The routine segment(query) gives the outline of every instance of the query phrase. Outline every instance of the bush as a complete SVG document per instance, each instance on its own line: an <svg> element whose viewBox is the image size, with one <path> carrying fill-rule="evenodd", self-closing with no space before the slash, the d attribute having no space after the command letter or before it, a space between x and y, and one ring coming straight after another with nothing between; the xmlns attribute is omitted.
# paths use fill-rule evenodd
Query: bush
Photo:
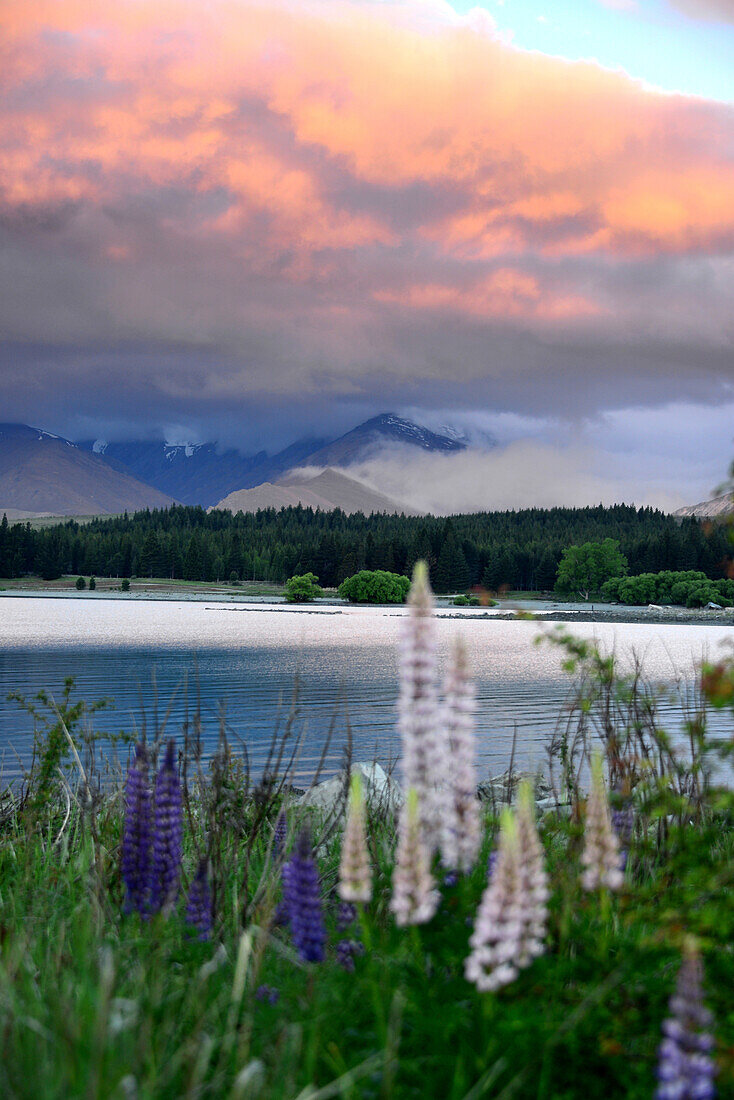
<svg viewBox="0 0 734 1100"><path fill-rule="evenodd" d="M232 586L237 586L240 584L240 580L239 575L236 571L231 571L229 578L229 584Z"/></svg>
<svg viewBox="0 0 734 1100"><path fill-rule="evenodd" d="M86 583L84 577L79 576L75 582L75 586L78 591L83 591L86 587Z"/></svg>
<svg viewBox="0 0 734 1100"><path fill-rule="evenodd" d="M340 597L351 602L380 604L389 603L404 603L411 583L407 577L390 572L381 570L371 571L363 570L342 582L338 590Z"/></svg>
<svg viewBox="0 0 734 1100"><path fill-rule="evenodd" d="M685 606L692 608L704 606L709 602L718 603L722 606L730 606L734 600L734 582L730 579L712 581L701 571L663 571L659 573L647 573L629 577L614 578L603 585L602 592L605 599L617 599L626 605L640 605L651 604Z"/></svg>
<svg viewBox="0 0 734 1100"><path fill-rule="evenodd" d="M120 585L121 591L126 592L130 590L130 580L127 578L123 578Z"/></svg>
<svg viewBox="0 0 734 1100"><path fill-rule="evenodd" d="M95 576L91 576L89 582L89 590L91 591L96 590L96 581L94 577Z"/></svg>
<svg viewBox="0 0 734 1100"><path fill-rule="evenodd" d="M459 595L453 598L453 604L456 606L467 606L470 602L468 598L464 595Z"/></svg>
<svg viewBox="0 0 734 1100"><path fill-rule="evenodd" d="M286 582L286 602L309 602L323 596L323 592L318 583L318 577L314 574L310 572L302 575L295 575Z"/></svg>
<svg viewBox="0 0 734 1100"><path fill-rule="evenodd" d="M481 606L481 599L477 596L471 596L468 601L470 606L476 607L477 606ZM491 607L496 606L496 601L491 599L487 599L486 607L487 606Z"/></svg>

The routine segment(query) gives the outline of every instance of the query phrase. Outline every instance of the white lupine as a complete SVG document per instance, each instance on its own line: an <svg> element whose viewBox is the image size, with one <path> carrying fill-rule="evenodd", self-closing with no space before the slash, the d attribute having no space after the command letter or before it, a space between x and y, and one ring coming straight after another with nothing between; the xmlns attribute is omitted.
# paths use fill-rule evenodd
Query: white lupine
<svg viewBox="0 0 734 1100"><path fill-rule="evenodd" d="M533 791L531 784L525 780L520 786L518 794L517 820L522 890L526 900L526 914L523 938L523 957L527 955L527 962L543 953L548 916L547 905L549 894L548 877L545 866L545 856L536 825Z"/></svg>
<svg viewBox="0 0 734 1100"><path fill-rule="evenodd" d="M485 889L477 913L474 930L469 942L471 951L465 962L465 976L481 991L493 991L510 982L517 976L522 936L522 920L518 902L520 875L519 846L516 820L511 810L506 809L503 814L495 866L490 883Z"/></svg>
<svg viewBox="0 0 734 1100"><path fill-rule="evenodd" d="M584 890L591 891L604 887L617 891L622 885L625 878L621 870L621 857L618 838L612 826L611 813L603 773L603 763L600 753L595 753L592 763L591 776L591 786L586 806L585 843L582 859L584 870L581 880Z"/></svg>
<svg viewBox="0 0 734 1100"><path fill-rule="evenodd" d="M338 892L343 901L368 903L371 899L372 887L372 873L367 842L364 798L360 773L356 772L351 777L349 800L341 852Z"/></svg>
<svg viewBox="0 0 734 1100"><path fill-rule="evenodd" d="M425 923L432 918L438 905L439 897L430 868L430 855L423 838L419 810L419 799L415 789L410 789L400 815L396 859L393 875L393 891L390 906L399 926L404 926Z"/></svg>
<svg viewBox="0 0 734 1100"><path fill-rule="evenodd" d="M431 855L440 842L442 794L437 785L444 777L447 761L443 746L445 734L439 709L436 679L436 647L433 617L433 598L426 565L423 561L416 563L411 589L408 597L409 613L405 619L401 646L398 715L402 744L402 763L405 786L417 792L424 840Z"/></svg>
<svg viewBox="0 0 734 1100"><path fill-rule="evenodd" d="M437 793L443 795L441 843L442 861L446 867L467 872L474 866L481 844L481 810L476 794L475 759L475 730L474 723L475 697L466 648L462 638L457 636L452 650L445 688L445 730L448 752L446 786Z"/></svg>
<svg viewBox="0 0 734 1100"><path fill-rule="evenodd" d="M491 880L483 893L470 943L471 951L465 962L465 976L481 991L493 991L514 980L521 969L528 966L534 958L543 953L547 911L548 888L543 855L533 816L532 797L529 807L525 795L516 815L510 808L503 812L497 858Z"/></svg>

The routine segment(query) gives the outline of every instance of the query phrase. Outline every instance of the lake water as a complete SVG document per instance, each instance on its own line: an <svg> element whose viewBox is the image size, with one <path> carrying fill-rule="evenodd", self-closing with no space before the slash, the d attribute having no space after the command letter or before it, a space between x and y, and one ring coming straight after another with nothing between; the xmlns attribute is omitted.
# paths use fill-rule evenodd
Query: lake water
<svg viewBox="0 0 734 1100"><path fill-rule="evenodd" d="M354 759L395 760L399 755L396 720L398 650L404 609L340 608L299 609L273 605L228 605L193 602L0 597L0 755L5 780L18 774L30 755L32 719L6 697L13 689L29 696L43 688L58 698L66 676L75 676L77 696L89 701L108 696L115 705L94 715L95 729L116 732L153 727L156 705L160 716L170 707L166 730L181 739L184 725L200 707L205 755L215 748L222 714L235 742L245 745L254 766L261 765L277 724L287 717L298 677L298 730L304 735L296 775L305 781L321 753L330 725L335 731L327 756L329 769L337 767L350 728ZM551 644L534 645L537 635L552 631L552 624L481 619L468 612L460 618L437 617L440 664L444 667L451 640L460 631L468 645L477 684L480 777L506 769L517 730L516 762L520 767L544 763L546 746L569 695L573 680L561 670L561 652ZM705 653L715 658L732 634L731 628L714 626L601 624L579 623L572 627L577 637L595 637L621 654L638 651L648 676L655 681L693 680L695 664ZM715 729L731 734L731 716L715 714ZM680 714L671 702L665 717L671 730L680 723Z"/></svg>

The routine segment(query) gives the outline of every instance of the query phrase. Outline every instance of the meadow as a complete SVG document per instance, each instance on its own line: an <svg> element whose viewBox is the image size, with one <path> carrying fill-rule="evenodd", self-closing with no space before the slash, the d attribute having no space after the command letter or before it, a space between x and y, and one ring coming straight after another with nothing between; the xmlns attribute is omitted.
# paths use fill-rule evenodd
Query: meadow
<svg viewBox="0 0 734 1100"><path fill-rule="evenodd" d="M702 670L700 689L688 710L686 744L673 744L660 725L653 691L635 671L621 673L615 659L564 633L555 637L577 682L577 698L549 751L545 795L512 772L478 801L473 780L472 682L458 647L442 692L435 675L430 592L418 570L401 653L399 718L406 799L401 808L350 779L348 750L339 796L326 816L307 808L289 783L300 746L287 723L275 734L268 762L257 774L225 735L205 772L195 717L177 754L160 715L134 747L126 776L100 768L93 731L94 706L50 699L54 718L38 725L34 761L21 785L5 791L0 802L0 1093L5 1097L260 1097L275 1100L345 1098L555 1098L734 1095L734 861L734 799L726 782L732 745L707 734L707 708L732 705L734 674L726 661Z"/></svg>

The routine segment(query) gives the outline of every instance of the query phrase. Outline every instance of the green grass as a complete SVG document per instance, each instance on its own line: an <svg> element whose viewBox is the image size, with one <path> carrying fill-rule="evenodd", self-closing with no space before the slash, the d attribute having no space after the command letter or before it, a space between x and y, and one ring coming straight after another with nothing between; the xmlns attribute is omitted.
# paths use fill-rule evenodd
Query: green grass
<svg viewBox="0 0 734 1100"><path fill-rule="evenodd" d="M61 810L41 822L10 813L0 832L0 1093L4 1098L137 1097L256 1097L285 1100L325 1097L472 1100L477 1097L594 1098L652 1096L661 1023L674 982L684 933L698 937L707 967L706 1001L715 1013L720 1096L734 1095L734 905L734 830L727 812L710 813L703 824L671 832L663 852L651 843L635 849L624 891L607 906L580 891L578 876L579 828L562 819L548 821L543 831L553 888L547 953L499 994L479 994L462 976L471 922L482 891L494 823L488 818L485 849L473 874L443 890L440 910L427 927L398 930L387 910L394 836L390 819L370 823L376 874L375 900L363 911L361 937L367 948L351 975L334 958L338 842L333 838L319 856L331 947L326 963L303 965L295 957L287 930L271 927L273 907L279 897L278 874L266 860L270 825L255 845L248 890L242 887L247 832L233 827L222 832L223 876L216 935L209 944L189 940L180 911L148 922L121 914L122 891L119 877L120 799L108 798L96 818L94 839L88 819L75 809L64 829ZM242 925L241 913L263 871L268 885ZM261 983L280 991L275 1006L254 998ZM186 834L185 870L190 877L195 865L192 835Z"/></svg>

